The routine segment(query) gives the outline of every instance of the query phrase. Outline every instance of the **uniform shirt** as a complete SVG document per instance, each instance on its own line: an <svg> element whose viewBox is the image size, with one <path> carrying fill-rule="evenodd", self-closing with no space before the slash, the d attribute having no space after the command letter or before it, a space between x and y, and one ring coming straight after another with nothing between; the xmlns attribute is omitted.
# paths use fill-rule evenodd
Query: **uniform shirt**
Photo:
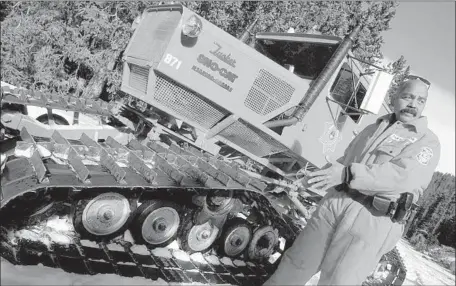
<svg viewBox="0 0 456 286"><path fill-rule="evenodd" d="M403 123L399 121L394 122L394 113L380 117L375 123L368 126L350 143L343 157L338 160L342 164L350 167L352 178L349 187L367 195L379 195L394 200L398 199L401 193L408 192L413 194L415 203L429 184L440 158L440 142L436 135L427 128L427 117L421 117L409 123Z"/></svg>

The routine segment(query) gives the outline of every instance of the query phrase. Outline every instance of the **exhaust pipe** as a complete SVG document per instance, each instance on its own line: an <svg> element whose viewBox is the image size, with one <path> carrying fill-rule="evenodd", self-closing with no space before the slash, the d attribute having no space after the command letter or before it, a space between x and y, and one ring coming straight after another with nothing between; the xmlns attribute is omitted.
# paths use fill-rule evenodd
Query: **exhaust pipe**
<svg viewBox="0 0 456 286"><path fill-rule="evenodd" d="M352 47L355 39L359 33L362 27L362 23L359 23L348 36L346 36L334 53L333 55L317 78L313 83L297 107L291 118L267 122L264 125L269 128L293 125L302 120L321 92L344 58Z"/></svg>
<svg viewBox="0 0 456 286"><path fill-rule="evenodd" d="M252 33L251 33L257 22L259 18L258 16L246 29L242 35L240 36L239 40L247 44L248 40L249 40Z"/></svg>

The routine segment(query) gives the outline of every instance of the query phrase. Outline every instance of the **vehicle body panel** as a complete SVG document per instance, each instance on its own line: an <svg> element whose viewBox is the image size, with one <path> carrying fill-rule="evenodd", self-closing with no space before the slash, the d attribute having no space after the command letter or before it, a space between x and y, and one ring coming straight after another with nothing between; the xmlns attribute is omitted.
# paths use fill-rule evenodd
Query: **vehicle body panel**
<svg viewBox="0 0 456 286"><path fill-rule="evenodd" d="M362 69L353 65L353 60L345 58L300 123L283 128L281 135L262 124L299 104L312 83L311 79L301 78L286 68L220 29L181 5L162 5L148 10L144 15L124 54L124 72L121 90L198 129L200 135L195 142L207 141L225 143L257 161L261 158L280 157L296 160L301 167L308 162L320 169L326 162L324 156L339 157L354 137L354 132L358 132L370 123L375 121L378 115L364 113L357 123L340 111L345 109L335 102L330 94L330 90L342 67L350 66L366 91L369 86L369 78L360 76ZM196 15L202 22L202 32L195 38L186 37L182 31L182 27L190 17ZM304 35L300 37L295 35L293 41L304 41L305 37L312 41L333 42L337 45L337 38L311 35ZM272 36L262 33L262 38Z"/></svg>

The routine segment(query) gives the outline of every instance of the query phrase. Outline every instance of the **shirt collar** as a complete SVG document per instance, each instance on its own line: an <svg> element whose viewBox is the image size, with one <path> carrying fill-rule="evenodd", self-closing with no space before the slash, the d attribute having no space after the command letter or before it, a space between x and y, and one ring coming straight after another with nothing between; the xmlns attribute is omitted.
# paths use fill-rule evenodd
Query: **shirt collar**
<svg viewBox="0 0 456 286"><path fill-rule="evenodd" d="M414 128L417 133L421 133L425 131L427 127L428 123L427 118L428 117L422 116L419 118L414 120L414 121L407 123L403 123L404 126L410 126ZM379 117L376 122L378 126L382 121L391 121L395 119L395 115L396 114L392 113Z"/></svg>

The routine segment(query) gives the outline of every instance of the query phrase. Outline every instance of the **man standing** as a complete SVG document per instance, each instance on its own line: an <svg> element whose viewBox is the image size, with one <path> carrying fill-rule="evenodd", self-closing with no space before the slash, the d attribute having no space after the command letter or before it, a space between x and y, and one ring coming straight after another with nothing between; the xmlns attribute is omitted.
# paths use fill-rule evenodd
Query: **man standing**
<svg viewBox="0 0 456 286"><path fill-rule="evenodd" d="M329 189L303 231L299 235L292 246L285 253L277 270L264 285L305 285L314 274L321 270L319 285L360 285L374 269L383 255L392 250L403 234L404 224L394 214L398 214L395 203L407 193L412 194L414 204L431 181L434 172L440 157L440 144L438 138L427 128L427 119L421 115L428 96L429 82L419 77L410 77L398 90L394 99L394 113L379 118L376 123L368 126L350 143L343 157L335 162L331 162L322 170L307 174L311 179L307 182L317 189Z"/></svg>

